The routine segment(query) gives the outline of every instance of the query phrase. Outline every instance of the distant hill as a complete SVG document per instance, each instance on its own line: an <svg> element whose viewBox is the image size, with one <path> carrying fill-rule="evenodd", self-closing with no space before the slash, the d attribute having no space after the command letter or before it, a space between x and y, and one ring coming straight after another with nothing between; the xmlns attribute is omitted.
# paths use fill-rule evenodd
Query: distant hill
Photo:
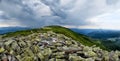
<svg viewBox="0 0 120 61"><path fill-rule="evenodd" d="M31 28L23 27L1 27L0 30L0 34L8 33L9 32L13 32L17 31L30 29Z"/></svg>
<svg viewBox="0 0 120 61"><path fill-rule="evenodd" d="M81 29L71 28L71 30L73 30L75 32L86 35L93 38L98 39L104 39L104 40L108 38L120 37L120 31L118 30L107 30L101 29L103 30L99 29Z"/></svg>
<svg viewBox="0 0 120 61"><path fill-rule="evenodd" d="M103 45L112 50L120 50L120 31L118 30L108 30L94 29L79 29L74 28L70 29L78 33L83 34L95 39L100 39Z"/></svg>
<svg viewBox="0 0 120 61"><path fill-rule="evenodd" d="M80 29L74 28L70 28L71 30L80 34L83 34L88 36L92 38L99 39L104 39L116 37L120 37L120 31L112 30L107 30L93 29ZM0 29L0 34L5 34L6 33L18 31L31 29L33 28L23 27L3 27L1 28Z"/></svg>
<svg viewBox="0 0 120 61"><path fill-rule="evenodd" d="M89 33L96 31L98 29L83 29L73 28L69 28L75 32L86 35Z"/></svg>

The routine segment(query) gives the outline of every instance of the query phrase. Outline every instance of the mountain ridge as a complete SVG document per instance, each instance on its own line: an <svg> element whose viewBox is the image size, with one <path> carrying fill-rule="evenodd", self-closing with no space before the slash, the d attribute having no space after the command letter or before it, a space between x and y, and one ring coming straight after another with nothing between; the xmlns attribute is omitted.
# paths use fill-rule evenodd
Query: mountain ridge
<svg viewBox="0 0 120 61"><path fill-rule="evenodd" d="M6 34L0 35L0 60L3 61L119 61L120 59L120 52L118 51L114 51L108 52L110 51L104 50L104 49L102 45L100 42L95 42L95 40L88 37L84 35L80 34L78 34L70 30L70 29L59 26L46 26L46 27L28 30L24 30L15 32L8 33ZM97 45L100 44L101 44L101 45Z"/></svg>
<svg viewBox="0 0 120 61"><path fill-rule="evenodd" d="M5 33L3 37L9 37L19 35L27 35L31 34L35 32L36 33L37 32L41 32L52 31L56 33L60 33L72 38L77 41L80 41L78 42L85 44L83 45L92 46L94 45L99 46L104 49L107 49L100 43L102 42L89 38L89 37L82 34L80 34L76 33L69 29L61 26L45 26L45 27L28 30L24 30L15 32L11 32L6 34ZM94 40L94 41L93 42L93 40Z"/></svg>

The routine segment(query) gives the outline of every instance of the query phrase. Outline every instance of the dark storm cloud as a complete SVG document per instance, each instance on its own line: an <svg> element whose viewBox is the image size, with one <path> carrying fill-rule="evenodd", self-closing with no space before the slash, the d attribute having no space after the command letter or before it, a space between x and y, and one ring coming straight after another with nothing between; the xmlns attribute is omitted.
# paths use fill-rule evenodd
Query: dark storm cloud
<svg viewBox="0 0 120 61"><path fill-rule="evenodd" d="M66 18L67 15L65 14L67 13L63 12L65 11L60 8L60 0L41 0L45 5L49 6L50 10L51 9L53 16L58 16L64 18Z"/></svg>
<svg viewBox="0 0 120 61"><path fill-rule="evenodd" d="M23 26L34 27L38 27L48 25L73 25L77 26L84 25L92 24L88 21L89 19L90 18L96 16L103 13L108 12L113 10L113 8L117 10L118 9L120 8L119 5L119 0L2 0L0 4L0 11L4 13L0 13L0 21L3 21L0 24L4 22L7 22L12 23L12 21L10 20L12 20L16 21L19 25ZM112 8L111 6L112 4Z"/></svg>

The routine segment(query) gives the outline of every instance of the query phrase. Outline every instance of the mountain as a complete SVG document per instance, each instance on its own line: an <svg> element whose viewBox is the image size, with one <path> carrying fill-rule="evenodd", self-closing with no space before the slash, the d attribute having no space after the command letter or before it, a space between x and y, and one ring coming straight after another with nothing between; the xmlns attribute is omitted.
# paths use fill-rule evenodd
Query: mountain
<svg viewBox="0 0 120 61"><path fill-rule="evenodd" d="M95 32L93 31L98 31L98 29L83 29L73 28L69 28L73 31L81 34L88 35L88 33Z"/></svg>
<svg viewBox="0 0 120 61"><path fill-rule="evenodd" d="M92 39L84 35L76 33L67 28L66 28L59 26L46 26L46 27L34 29L18 31L17 32L13 32L1 35L0 36L0 60L3 61L120 61L120 52L118 51L114 51L108 52L106 47L99 41Z"/></svg>
<svg viewBox="0 0 120 61"><path fill-rule="evenodd" d="M120 31L118 30L108 30L94 29L81 29L71 28L72 31L73 29L73 31L78 33L81 34L81 33L95 39L100 39L103 45L107 47L108 49L115 50L120 50Z"/></svg>
<svg viewBox="0 0 120 61"><path fill-rule="evenodd" d="M100 46L103 48L106 49L102 46L101 45L105 44L103 45L106 46L108 49L113 50L120 50L120 46L119 45L120 41L117 41L119 40L119 36L118 38L120 32L119 31L109 30L102 30L102 31L98 29L79 29L73 28L69 31L72 31L68 33L69 32L66 33L69 37L69 34L73 31L74 31L73 34L76 32L79 33L80 36L76 35L70 36L71 37L72 37L76 40L82 40L83 39L84 40L85 38L86 40L89 39L90 41L94 41L92 42L86 42L88 43L81 41L80 42L86 45L90 46L96 43L99 43L95 45ZM21 27L2 27L4 28L0 28L0 34L5 34L6 33L13 32L14 33L15 31L16 35L17 33L18 35L20 30L20 34L21 32L21 30L26 30L23 32L26 32L24 35L28 33L28 34L31 32L29 31L30 32L26 31L33 28ZM58 27L60 26L56 27L58 26L54 27L52 25L52 28L55 28L60 29L64 27ZM84 34L84 39L82 37L81 39L81 34L83 36L82 34ZM97 39L102 39L102 41L96 40L94 40ZM52 29L50 30L54 30L56 33L56 30ZM63 33L65 32L60 31L59 32ZM35 30L40 30L38 29L32 29ZM113 42L112 40L117 40L115 41ZM96 38L94 39L91 39L92 38ZM17 30L18 32L16 33L16 32ZM69 30L64 30L67 31ZM65 27L64 29L66 29ZM9 36L11 36L10 34ZM88 36L85 36L86 35ZM76 37L78 38L75 38Z"/></svg>
<svg viewBox="0 0 120 61"><path fill-rule="evenodd" d="M1 27L0 30L0 34L8 33L9 32L13 32L21 30L25 30L30 29L32 28L22 27Z"/></svg>
<svg viewBox="0 0 120 61"><path fill-rule="evenodd" d="M26 30L14 32L12 32L5 34L6 35L2 37L10 37L20 35L28 35L34 33L42 32L53 31L53 32L63 34L69 37L70 37L75 40L80 42L81 43L85 45L90 46L94 45L99 46L102 48L106 48L103 46L102 46L100 42L96 40L90 38L82 34L80 34L76 33L69 29L64 27L58 26L47 26L43 28L41 28L37 29L39 28L36 29Z"/></svg>
<svg viewBox="0 0 120 61"><path fill-rule="evenodd" d="M89 33L88 32L88 36L95 38L102 39L106 39L111 38L120 37L120 31L112 30L105 30L101 31L96 31Z"/></svg>
<svg viewBox="0 0 120 61"><path fill-rule="evenodd" d="M118 30L111 30L97 29L81 29L71 28L71 30L73 30L75 32L86 35L93 38L98 39L107 40L105 39L111 38L120 37L120 31Z"/></svg>

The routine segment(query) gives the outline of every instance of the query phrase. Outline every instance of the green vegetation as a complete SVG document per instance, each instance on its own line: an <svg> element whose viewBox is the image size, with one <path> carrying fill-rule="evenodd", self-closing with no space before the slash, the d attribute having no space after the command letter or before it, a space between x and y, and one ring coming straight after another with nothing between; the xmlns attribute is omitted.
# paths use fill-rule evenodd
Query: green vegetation
<svg viewBox="0 0 120 61"><path fill-rule="evenodd" d="M115 50L113 51L119 50L120 52L120 46L116 45L116 43L111 41L102 41L102 43L104 46L110 50ZM107 43L107 44L106 45L106 43Z"/></svg>
<svg viewBox="0 0 120 61"><path fill-rule="evenodd" d="M98 41L90 38L84 35L76 33L67 28L59 26L47 26L45 27L36 29L26 30L14 32L9 33L5 34L4 34L3 38L15 36L25 36L30 34L35 33L43 32L52 31L56 33L63 34L68 37L70 37L75 40L78 41L84 45L89 46L91 46L96 45L96 46L106 50L109 50L107 49L102 45L104 44L100 44L102 43L98 40Z"/></svg>

